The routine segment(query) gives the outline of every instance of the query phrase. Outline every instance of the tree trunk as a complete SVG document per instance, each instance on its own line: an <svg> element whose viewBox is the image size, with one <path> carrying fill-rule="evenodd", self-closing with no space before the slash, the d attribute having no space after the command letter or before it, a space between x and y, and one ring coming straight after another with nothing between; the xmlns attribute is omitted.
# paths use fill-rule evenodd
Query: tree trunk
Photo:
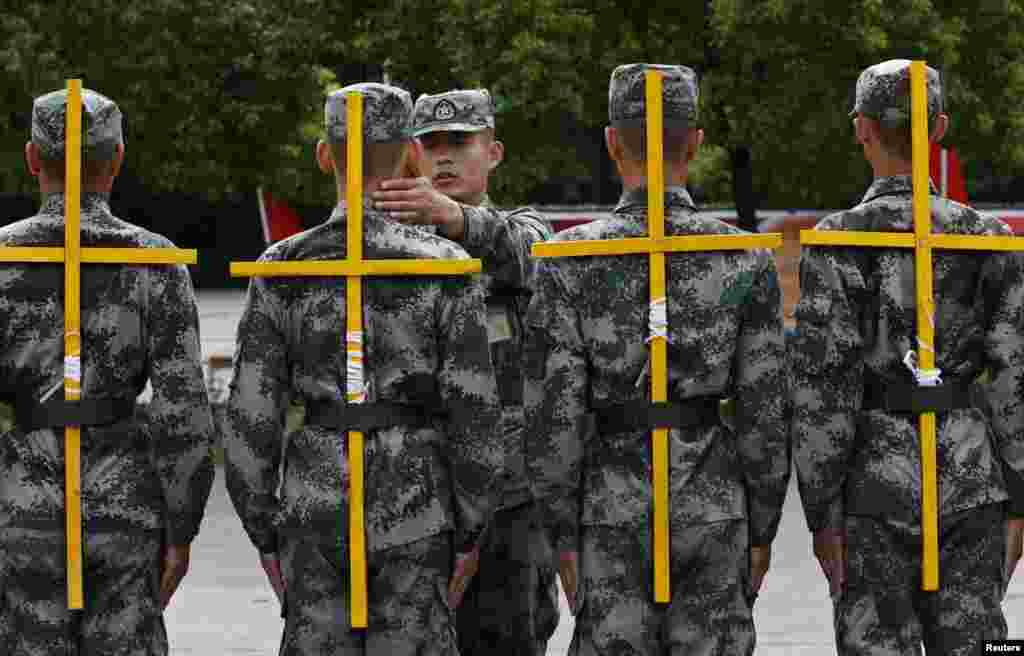
<svg viewBox="0 0 1024 656"><path fill-rule="evenodd" d="M733 191L738 223L739 228L756 233L758 224L756 213L756 199L753 188L752 161L750 149L747 145L741 145L729 150L733 176Z"/></svg>

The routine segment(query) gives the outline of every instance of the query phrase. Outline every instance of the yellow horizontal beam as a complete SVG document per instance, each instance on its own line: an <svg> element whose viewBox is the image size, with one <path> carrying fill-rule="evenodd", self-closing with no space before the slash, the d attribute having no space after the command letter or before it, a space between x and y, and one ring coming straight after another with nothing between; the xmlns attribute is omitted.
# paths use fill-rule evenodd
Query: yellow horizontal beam
<svg viewBox="0 0 1024 656"><path fill-rule="evenodd" d="M482 268L480 259L450 260L427 260L410 259L406 260L363 260L354 262L343 260L264 262L231 262L230 267L230 275L234 277L273 276L279 277L296 276L347 276L414 275L462 275L481 272Z"/></svg>
<svg viewBox="0 0 1024 656"><path fill-rule="evenodd" d="M710 235L680 236L656 238L633 238L534 243L531 249L531 254L536 257L562 257L608 255L645 254L675 252L732 250L742 250L758 248L778 248L782 246L783 240L781 233L769 233L761 235Z"/></svg>
<svg viewBox="0 0 1024 656"><path fill-rule="evenodd" d="M908 233L853 231L834 231L800 230L800 245L819 245L842 246L895 248L915 248L916 242L914 234Z"/></svg>
<svg viewBox="0 0 1024 656"><path fill-rule="evenodd" d="M81 263L94 264L195 264L197 260L197 251L192 249L149 248L81 248ZM64 261L65 249L61 247L0 247L0 262L17 263L60 263Z"/></svg>
<svg viewBox="0 0 1024 656"><path fill-rule="evenodd" d="M1011 251L1024 251L1024 237L973 236L963 235L942 234L933 236L927 241L930 246L937 249L958 250Z"/></svg>

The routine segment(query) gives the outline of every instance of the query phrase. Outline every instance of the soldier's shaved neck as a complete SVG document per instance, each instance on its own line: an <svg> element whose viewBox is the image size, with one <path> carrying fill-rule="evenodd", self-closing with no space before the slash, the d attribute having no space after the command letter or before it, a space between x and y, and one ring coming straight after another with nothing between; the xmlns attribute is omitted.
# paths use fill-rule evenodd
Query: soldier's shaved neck
<svg viewBox="0 0 1024 656"><path fill-rule="evenodd" d="M857 140L861 145L865 156L873 170L874 178L913 174L912 132L909 126L885 126L873 118L858 115L854 122ZM933 123L933 128L929 137L930 144L941 140L945 133L949 118L944 114L939 114Z"/></svg>
<svg viewBox="0 0 1024 656"><path fill-rule="evenodd" d="M35 144L28 142L25 151L26 161L31 174L38 178L41 193L63 193L65 185L66 163L64 158L45 159ZM123 146L120 146L112 159L95 159L83 158L81 162L81 183L83 191L107 193L111 191L114 180L119 172L124 154Z"/></svg>
<svg viewBox="0 0 1024 656"><path fill-rule="evenodd" d="M363 153L363 180L364 194L373 191L381 181L398 176L402 166L406 161L407 141L376 144L364 144ZM318 145L318 155L322 171L329 172L332 162L339 198L344 198L346 182L347 143L341 142L326 144L321 141L322 147L326 148L328 159L325 163L321 149Z"/></svg>
<svg viewBox="0 0 1024 656"><path fill-rule="evenodd" d="M606 143L610 157L615 163L623 182L624 188L631 189L646 185L647 170L646 151L646 128L641 124L606 128ZM703 131L686 127L666 127L663 136L663 151L666 185L684 186L688 177L688 164L695 156L703 140Z"/></svg>

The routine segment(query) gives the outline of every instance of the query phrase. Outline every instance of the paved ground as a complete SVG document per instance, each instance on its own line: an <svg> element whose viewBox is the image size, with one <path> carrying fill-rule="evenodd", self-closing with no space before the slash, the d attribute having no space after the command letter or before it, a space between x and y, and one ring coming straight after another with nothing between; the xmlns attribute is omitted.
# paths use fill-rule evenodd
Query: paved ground
<svg viewBox="0 0 1024 656"><path fill-rule="evenodd" d="M191 571L166 615L173 656L275 655L282 626L278 606L258 564L256 552L247 541L224 490L222 477L218 478L200 535L194 546ZM807 656L834 653L831 631L831 609L827 590L813 558L795 487L788 496L773 562L755 610L758 639L757 656ZM205 292L199 295L204 354L229 356L242 298L241 292ZM1020 568L1004 603L1012 637L1024 637L1024 566ZM547 653L553 656L566 654L574 625L563 600L562 620Z"/></svg>

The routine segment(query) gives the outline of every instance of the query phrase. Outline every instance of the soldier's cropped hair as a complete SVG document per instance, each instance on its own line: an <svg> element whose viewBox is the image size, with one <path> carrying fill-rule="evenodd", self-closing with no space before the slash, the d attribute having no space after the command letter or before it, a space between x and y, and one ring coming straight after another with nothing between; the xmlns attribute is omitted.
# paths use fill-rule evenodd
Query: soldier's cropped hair
<svg viewBox="0 0 1024 656"><path fill-rule="evenodd" d="M690 127L682 125L663 126L663 157L665 162L676 164L685 164L691 131ZM623 125L615 128L626 157L634 162L643 163L647 161L647 140L646 127L644 123L629 125Z"/></svg>
<svg viewBox="0 0 1024 656"><path fill-rule="evenodd" d="M83 185L92 184L112 174L113 160L109 159L83 159L81 161L81 176L80 180ZM49 179L64 182L66 178L66 163L64 158L50 159L41 156L39 163Z"/></svg>
<svg viewBox="0 0 1024 656"><path fill-rule="evenodd" d="M905 126L889 127L878 124L879 141L883 149L890 154L908 162L912 161L913 154L912 141L912 132L909 126Z"/></svg>
<svg viewBox="0 0 1024 656"><path fill-rule="evenodd" d="M364 142L363 147L363 177L387 178L395 177L399 174L404 162L403 157L405 150L409 145L409 141L401 141L369 144ZM333 160L336 164L336 174L340 180L344 181L347 159L347 143L343 141L328 144Z"/></svg>

